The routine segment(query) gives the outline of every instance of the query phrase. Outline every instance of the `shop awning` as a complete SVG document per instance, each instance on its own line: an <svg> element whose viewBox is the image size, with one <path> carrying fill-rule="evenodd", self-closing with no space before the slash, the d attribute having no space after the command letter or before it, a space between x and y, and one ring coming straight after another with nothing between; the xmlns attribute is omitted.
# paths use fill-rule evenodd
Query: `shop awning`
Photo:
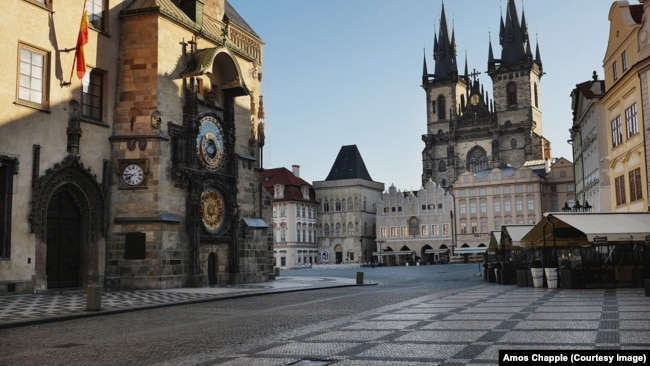
<svg viewBox="0 0 650 366"><path fill-rule="evenodd" d="M425 250L424 254L445 254L449 252L449 249L445 248L446 249L429 249Z"/></svg>
<svg viewBox="0 0 650 366"><path fill-rule="evenodd" d="M403 255L411 255L415 253L412 251L382 251L381 255L384 256ZM373 256L375 256L379 255L379 252L373 252Z"/></svg>
<svg viewBox="0 0 650 366"><path fill-rule="evenodd" d="M555 239L555 246L573 246L586 245L593 243L644 241L650 239L650 212L627 212L623 213L545 213L545 218L537 224L522 238L521 242L529 242L535 247L541 247L546 237L546 246L552 245Z"/></svg>
<svg viewBox="0 0 650 366"><path fill-rule="evenodd" d="M458 248L454 249L453 253L456 254L477 254L484 253L486 252L488 248L486 247L461 247L463 248Z"/></svg>

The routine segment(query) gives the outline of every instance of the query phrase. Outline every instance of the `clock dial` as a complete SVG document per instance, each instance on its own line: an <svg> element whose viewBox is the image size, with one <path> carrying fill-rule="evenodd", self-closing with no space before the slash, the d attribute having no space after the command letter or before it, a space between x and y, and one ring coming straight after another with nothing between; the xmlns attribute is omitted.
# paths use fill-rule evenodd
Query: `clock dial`
<svg viewBox="0 0 650 366"><path fill-rule="evenodd" d="M197 152L199 159L205 168L212 171L218 170L222 165L224 161L224 141L222 128L218 120L212 116L207 116L203 118L202 117L199 128L199 133L197 137Z"/></svg>
<svg viewBox="0 0 650 366"><path fill-rule="evenodd" d="M122 171L122 180L126 185L134 187L142 184L144 180L144 171L141 165L134 163L133 164L129 164L124 167Z"/></svg>
<svg viewBox="0 0 650 366"><path fill-rule="evenodd" d="M480 98L478 94L474 94L470 96L470 103L473 105L477 105L479 102Z"/></svg>
<svg viewBox="0 0 650 366"><path fill-rule="evenodd" d="M201 195L201 214L204 227L210 234L218 234L223 230L225 222L225 205L223 197L220 192L213 188L207 188Z"/></svg>

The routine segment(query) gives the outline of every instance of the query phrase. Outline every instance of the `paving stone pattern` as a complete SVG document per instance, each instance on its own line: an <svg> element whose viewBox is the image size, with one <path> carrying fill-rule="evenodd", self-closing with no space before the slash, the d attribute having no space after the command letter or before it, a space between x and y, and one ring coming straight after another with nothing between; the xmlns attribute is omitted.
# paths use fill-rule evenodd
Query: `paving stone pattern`
<svg viewBox="0 0 650 366"><path fill-rule="evenodd" d="M645 297L642 289L551 290L503 286L478 286L468 291L433 295L381 309L341 323L307 330L303 333L253 349L249 354L221 355L208 360L204 359L202 365L340 365L498 365L498 351L505 349L571 349L650 349L650 297Z"/></svg>

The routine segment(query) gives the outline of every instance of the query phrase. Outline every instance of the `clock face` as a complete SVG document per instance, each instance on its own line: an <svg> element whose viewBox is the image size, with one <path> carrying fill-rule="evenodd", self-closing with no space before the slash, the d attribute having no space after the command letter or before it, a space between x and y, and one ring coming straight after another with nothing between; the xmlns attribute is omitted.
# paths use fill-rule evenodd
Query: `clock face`
<svg viewBox="0 0 650 366"><path fill-rule="evenodd" d="M224 161L224 141L222 128L218 120L212 116L206 116L201 119L198 136L197 137L197 152L199 159L205 168L212 171L218 170L222 165Z"/></svg>
<svg viewBox="0 0 650 366"><path fill-rule="evenodd" d="M125 166L122 171L122 180L127 186L131 186L133 187L138 186L142 184L144 180L144 171L141 165L134 163Z"/></svg>
<svg viewBox="0 0 650 366"><path fill-rule="evenodd" d="M479 102L479 96L478 94L474 94L470 96L470 103L473 105L477 105Z"/></svg>
<svg viewBox="0 0 650 366"><path fill-rule="evenodd" d="M225 203L223 197L220 192L213 188L207 188L201 195L201 216L204 227L210 234L219 234L223 229L225 225Z"/></svg>

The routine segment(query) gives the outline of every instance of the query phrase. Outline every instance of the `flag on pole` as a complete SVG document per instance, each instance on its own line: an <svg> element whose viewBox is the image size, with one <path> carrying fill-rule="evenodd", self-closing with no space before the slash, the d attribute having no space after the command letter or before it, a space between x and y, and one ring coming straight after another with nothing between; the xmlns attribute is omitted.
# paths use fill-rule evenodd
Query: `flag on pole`
<svg viewBox="0 0 650 366"><path fill-rule="evenodd" d="M84 49L84 45L88 43L88 21L87 12L85 7L82 15L80 27L76 47L76 69L78 78L81 79L84 77L86 70Z"/></svg>

